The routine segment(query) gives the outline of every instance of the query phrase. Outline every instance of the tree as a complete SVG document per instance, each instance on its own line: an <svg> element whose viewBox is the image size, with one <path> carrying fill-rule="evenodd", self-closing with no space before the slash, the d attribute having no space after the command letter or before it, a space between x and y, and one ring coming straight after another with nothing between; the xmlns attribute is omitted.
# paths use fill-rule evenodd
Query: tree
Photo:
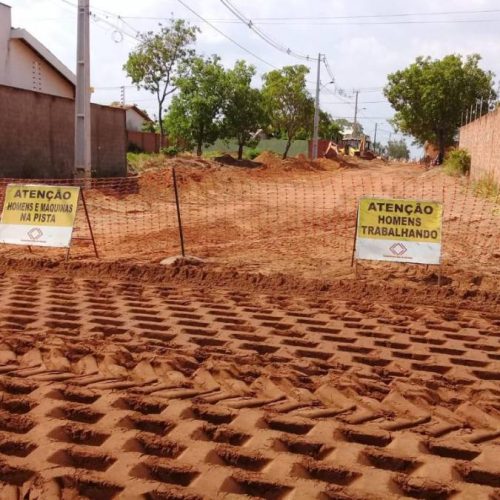
<svg viewBox="0 0 500 500"><path fill-rule="evenodd" d="M235 138L238 144L238 159L242 159L243 147L251 142L253 146L257 143L252 140L253 135L260 128L264 126L265 116L263 108L262 95L260 90L251 87L251 82L252 78L255 74L255 67L247 64L243 61L237 61L233 69L227 72L227 90L226 101L224 107L224 119L223 123L224 135L227 138Z"/></svg>
<svg viewBox="0 0 500 500"><path fill-rule="evenodd" d="M294 65L271 71L263 76L264 84L262 91L265 107L272 126L275 130L286 133L287 142L282 159L286 158L292 142L301 128L311 129L314 112L314 103L306 88L306 75L310 72L305 65Z"/></svg>
<svg viewBox="0 0 500 500"><path fill-rule="evenodd" d="M387 155L391 158L399 160L408 160L410 156L410 152L405 141L402 139L400 140L393 140L388 142L387 149Z"/></svg>
<svg viewBox="0 0 500 500"><path fill-rule="evenodd" d="M188 47L196 41L196 34L200 30L196 27L190 26L182 19L171 19L169 25L165 26L160 25L160 30L157 34L151 31L138 34L140 41L138 47L130 53L127 62L122 66L137 87L147 90L156 95L158 106L158 121L160 129L160 145L162 145L164 136L163 109L166 98L176 90L173 82L179 71L194 55L194 50Z"/></svg>
<svg viewBox="0 0 500 500"><path fill-rule="evenodd" d="M165 121L170 134L173 138L189 147L196 147L197 156L201 156L203 145L212 145L220 135L222 130L223 110L227 94L227 75L220 63L220 58L214 55L210 58L204 59L200 57L194 58L189 65L189 70L175 80L179 92L173 98Z"/></svg>
<svg viewBox="0 0 500 500"><path fill-rule="evenodd" d="M323 139L334 140L332 141L339 142L342 137L343 124L340 120L336 120L332 117L330 113L320 110L319 133L319 137Z"/></svg>
<svg viewBox="0 0 500 500"><path fill-rule="evenodd" d="M478 64L481 59L476 53L463 59L460 55L449 55L440 60L418 57L415 62L405 69L388 75L388 83L383 91L396 112L392 123L400 130L415 137L420 144L429 141L438 145L441 161L444 156L445 148L452 144L457 131L460 125L463 111L476 104L477 99L487 99L496 95L492 87L494 75L479 68Z"/></svg>

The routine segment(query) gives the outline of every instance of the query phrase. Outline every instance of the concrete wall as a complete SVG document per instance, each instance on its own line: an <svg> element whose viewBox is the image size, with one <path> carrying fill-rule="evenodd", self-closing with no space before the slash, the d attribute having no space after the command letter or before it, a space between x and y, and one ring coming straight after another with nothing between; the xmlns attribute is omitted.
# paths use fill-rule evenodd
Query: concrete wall
<svg viewBox="0 0 500 500"><path fill-rule="evenodd" d="M466 149L471 155L471 178L478 179L487 176L492 176L498 184L500 181L500 108L495 111L489 113L474 121L460 128L460 139L459 143L460 147Z"/></svg>
<svg viewBox="0 0 500 500"><path fill-rule="evenodd" d="M67 99L0 85L0 177L27 178L72 178L74 161L74 100ZM94 177L126 176L126 154L127 142L125 126L125 112L121 109L96 105L92 105L92 165Z"/></svg>

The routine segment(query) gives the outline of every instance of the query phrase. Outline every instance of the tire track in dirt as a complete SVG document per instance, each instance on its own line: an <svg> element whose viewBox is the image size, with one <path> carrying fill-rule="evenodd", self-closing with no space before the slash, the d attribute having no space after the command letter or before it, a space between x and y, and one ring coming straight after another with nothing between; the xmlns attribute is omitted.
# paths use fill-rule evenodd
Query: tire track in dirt
<svg viewBox="0 0 500 500"><path fill-rule="evenodd" d="M78 497L213 498L254 496L264 498L445 498L455 495L471 498L493 498L500 484L499 350L500 314L448 308L294 296L181 284L151 284L58 275L5 274L0 280L0 498L57 498Z"/></svg>

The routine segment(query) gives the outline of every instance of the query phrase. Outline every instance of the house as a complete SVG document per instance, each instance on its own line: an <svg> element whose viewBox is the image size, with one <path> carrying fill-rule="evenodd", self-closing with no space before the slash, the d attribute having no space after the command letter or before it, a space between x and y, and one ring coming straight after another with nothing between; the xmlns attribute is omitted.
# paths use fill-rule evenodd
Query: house
<svg viewBox="0 0 500 500"><path fill-rule="evenodd" d="M24 29L11 27L11 8L0 2L0 177L39 179L71 178L74 174L75 118L76 76L41 43ZM126 152L127 142L124 110L111 107L91 104L91 119L92 175L98 177L126 176L127 172ZM33 134L33 130L42 132Z"/></svg>
<svg viewBox="0 0 500 500"><path fill-rule="evenodd" d="M143 131L143 126L147 123L152 123L151 119L146 112L142 110L135 104L127 105L112 103L111 106L119 108L124 109L126 113L126 127L127 131L138 132Z"/></svg>
<svg viewBox="0 0 500 500"><path fill-rule="evenodd" d="M20 89L28 90L61 97L74 99L75 93L76 78L74 74L41 43L26 30L19 28L12 28L11 23L11 7L0 2L0 84Z"/></svg>

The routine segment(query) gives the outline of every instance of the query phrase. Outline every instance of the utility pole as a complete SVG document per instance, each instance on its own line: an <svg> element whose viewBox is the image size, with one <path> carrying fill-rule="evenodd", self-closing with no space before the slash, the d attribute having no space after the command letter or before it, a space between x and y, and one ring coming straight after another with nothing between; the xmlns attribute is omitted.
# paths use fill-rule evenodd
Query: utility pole
<svg viewBox="0 0 500 500"><path fill-rule="evenodd" d="M312 157L313 160L318 158L318 147L319 125L320 111L319 107L320 93L320 71L321 55L319 52L317 63L317 79L316 86L315 107L313 127Z"/></svg>
<svg viewBox="0 0 500 500"><path fill-rule="evenodd" d="M91 117L90 94L90 58L89 29L89 19L90 13L89 0L78 0L77 48L77 74L75 102L75 157L74 174L75 178L85 178L87 179L91 177Z"/></svg>
<svg viewBox="0 0 500 500"><path fill-rule="evenodd" d="M374 137L373 144L373 148L376 153L376 148L375 144L376 146L377 130L378 124L376 121L375 126Z"/></svg>
<svg viewBox="0 0 500 500"><path fill-rule="evenodd" d="M358 104L359 90L356 90L355 93L355 107L354 122L354 126L357 130L357 122L358 108Z"/></svg>
<svg viewBox="0 0 500 500"><path fill-rule="evenodd" d="M124 108L125 104L125 86L121 86L120 89L120 93L121 103Z"/></svg>

